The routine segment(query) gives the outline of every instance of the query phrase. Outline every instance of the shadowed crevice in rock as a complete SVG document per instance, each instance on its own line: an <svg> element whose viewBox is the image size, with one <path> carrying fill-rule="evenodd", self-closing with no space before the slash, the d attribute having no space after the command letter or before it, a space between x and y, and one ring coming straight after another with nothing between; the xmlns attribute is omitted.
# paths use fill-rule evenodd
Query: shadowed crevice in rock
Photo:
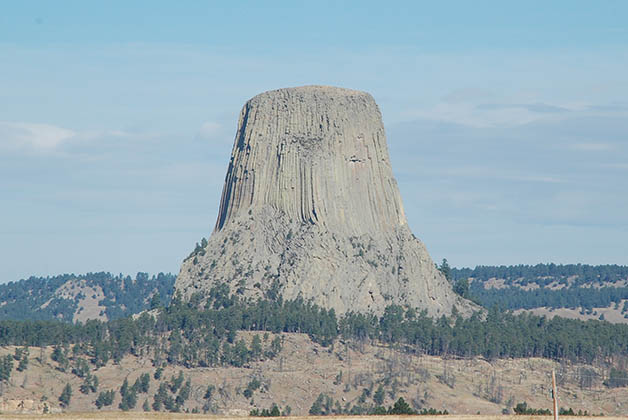
<svg viewBox="0 0 628 420"><path fill-rule="evenodd" d="M435 266L422 243L414 237L408 228L399 191L392 172L380 111L372 97L368 93L333 87L308 86L265 92L249 100L242 109L224 187L216 226L203 253L184 262L176 283L176 289L188 297L196 291L207 292L214 284L227 282L233 292L249 297L262 297L279 292L286 299L302 297L341 313L352 311L382 313L385 306L394 303L428 310L433 315L449 313L455 304L462 313L469 312L471 305L453 293L450 286Z"/></svg>

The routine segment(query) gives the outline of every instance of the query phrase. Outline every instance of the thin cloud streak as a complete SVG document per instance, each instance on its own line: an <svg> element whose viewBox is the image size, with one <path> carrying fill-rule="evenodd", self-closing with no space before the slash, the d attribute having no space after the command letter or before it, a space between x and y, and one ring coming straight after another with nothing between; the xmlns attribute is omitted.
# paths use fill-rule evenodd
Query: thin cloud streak
<svg viewBox="0 0 628 420"><path fill-rule="evenodd" d="M602 152L614 150L614 146L612 144L604 143L578 143L571 146L570 149L579 151L590 152Z"/></svg>
<svg viewBox="0 0 628 420"><path fill-rule="evenodd" d="M216 122L208 121L202 124L197 134L198 138L209 140L214 139L220 133L222 126Z"/></svg>
<svg viewBox="0 0 628 420"><path fill-rule="evenodd" d="M6 216L0 230L26 234L0 244L8 263L0 272L0 281L38 273L58 274L65 268L88 271L102 265L110 270L177 270L182 259L202 236L207 236L213 227L239 112L244 101L265 90L307 84L330 84L371 92L382 111L393 164L410 223L438 261L445 256L454 264L513 263L548 261L625 263L625 235L609 230L552 229L549 223L588 224L603 221L620 227L628 225L626 217L627 121L626 47L571 49L491 49L482 43L475 47L450 50L382 44L355 49L309 42L289 51L278 49L248 50L182 43L113 43L94 47L88 43L24 47L0 43L0 56L10 58L0 71L1 114L4 121L45 122L70 132L46 149L13 141L9 150L0 136L0 184ZM31 233L54 225L54 233L37 239L34 253ZM145 232L128 240L119 233L138 225ZM157 233L171 226L178 234L150 235L151 225ZM106 239L93 237L86 228L107 233ZM580 201L577 197L598 192L593 201ZM85 259L72 257L88 248L90 253ZM597 143L612 145L611 151L605 152ZM64 237L63 232L73 232L73 238Z"/></svg>
<svg viewBox="0 0 628 420"><path fill-rule="evenodd" d="M530 103L489 103L467 102L447 99L428 107L410 109L404 113L407 121L419 119L459 124L465 126L477 128L510 127L538 122L554 122L562 120L592 116L599 117L603 116L616 117L624 115L628 116L628 109L618 106L575 103L551 104L542 102Z"/></svg>
<svg viewBox="0 0 628 420"><path fill-rule="evenodd" d="M45 152L56 149L60 145L76 136L76 132L68 129L48 124L0 121L0 146L4 149L27 149L39 152Z"/></svg>

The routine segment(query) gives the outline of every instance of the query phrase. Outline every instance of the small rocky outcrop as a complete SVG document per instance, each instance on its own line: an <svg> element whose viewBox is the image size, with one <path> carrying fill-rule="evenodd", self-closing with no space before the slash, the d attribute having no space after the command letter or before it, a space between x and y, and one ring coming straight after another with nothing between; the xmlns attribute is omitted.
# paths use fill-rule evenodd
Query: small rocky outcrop
<svg viewBox="0 0 628 420"><path fill-rule="evenodd" d="M205 292L218 283L228 283L231 292L254 298L282 296L288 300L300 297L341 313L357 311L381 314L386 306L393 303L427 310L432 315L449 314L455 305L461 313L468 313L473 305L455 294L444 277L436 268L423 243L414 236L408 227L399 191L392 172L380 111L371 95L363 92L333 87L307 86L265 92L249 100L242 109L222 195L216 226L209 240L185 260L175 284L176 290L188 298L195 292Z"/></svg>

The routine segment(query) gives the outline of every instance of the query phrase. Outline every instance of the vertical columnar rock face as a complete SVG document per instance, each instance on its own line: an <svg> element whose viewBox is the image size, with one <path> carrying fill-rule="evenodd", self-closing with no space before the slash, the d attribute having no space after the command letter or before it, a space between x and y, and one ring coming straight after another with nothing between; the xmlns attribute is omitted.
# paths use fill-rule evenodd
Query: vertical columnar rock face
<svg viewBox="0 0 628 420"><path fill-rule="evenodd" d="M391 170L380 113L372 97L362 92L326 87L308 87L295 89L285 89L261 94L248 102L241 113L239 128L227 177L216 228L221 231L232 220L251 209L269 205L300 222L342 229L345 234L360 234L388 230L405 223L400 196Z"/></svg>
<svg viewBox="0 0 628 420"><path fill-rule="evenodd" d="M249 100L242 110L224 187L215 229L206 246L195 251L183 264L175 286L186 298L197 292L205 292L218 283L229 283L232 292L248 297L274 297L281 294L284 299L303 298L341 313L352 311L382 313L386 306L393 303L424 309L433 315L448 314L455 304L463 314L471 309L470 304L453 293L450 286L435 266L423 245L408 229L398 188L392 173L381 115L373 98L368 93L332 87L308 86L265 92Z"/></svg>

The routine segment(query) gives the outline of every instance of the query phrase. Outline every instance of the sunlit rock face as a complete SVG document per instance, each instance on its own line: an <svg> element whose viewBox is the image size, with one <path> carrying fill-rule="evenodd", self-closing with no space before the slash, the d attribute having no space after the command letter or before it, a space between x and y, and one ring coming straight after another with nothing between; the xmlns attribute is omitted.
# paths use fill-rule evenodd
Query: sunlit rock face
<svg viewBox="0 0 628 420"><path fill-rule="evenodd" d="M186 298L197 292L207 293L215 284L227 283L232 293L254 298L282 296L285 301L299 297L340 313L351 311L382 313L386 305L397 304L427 310L430 315L449 314L455 305L461 313L469 313L471 305L453 293L449 284L436 268L425 247L408 228L399 191L392 172L380 111L371 95L363 92L333 87L307 86L265 92L249 100L242 109L224 186L216 225L207 245L184 261L175 286Z"/></svg>

